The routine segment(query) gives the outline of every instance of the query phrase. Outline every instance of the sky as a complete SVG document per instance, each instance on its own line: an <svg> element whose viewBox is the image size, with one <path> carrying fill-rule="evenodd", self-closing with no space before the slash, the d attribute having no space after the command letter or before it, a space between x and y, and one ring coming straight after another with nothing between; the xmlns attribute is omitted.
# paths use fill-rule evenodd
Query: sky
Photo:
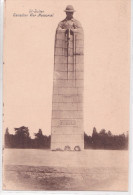
<svg viewBox="0 0 133 195"><path fill-rule="evenodd" d="M84 32L84 131L91 136L94 125L99 132L103 128L110 131L115 134L120 134L129 130L129 109L130 55L130 1L128 0L71 0L56 1L54 0L7 0L5 7L4 34L4 55L3 78L3 85L4 117L3 130L8 127L10 133L14 133L14 127L28 126L32 137L40 127L45 135L49 135L51 131L52 95L53 83L54 57L54 45L55 33L58 23L65 18L65 7L71 3L76 11L73 16L82 24ZM41 10L45 14L49 14L53 17L47 17L27 16L23 17L13 16L13 14L29 14L30 10L37 11Z"/></svg>

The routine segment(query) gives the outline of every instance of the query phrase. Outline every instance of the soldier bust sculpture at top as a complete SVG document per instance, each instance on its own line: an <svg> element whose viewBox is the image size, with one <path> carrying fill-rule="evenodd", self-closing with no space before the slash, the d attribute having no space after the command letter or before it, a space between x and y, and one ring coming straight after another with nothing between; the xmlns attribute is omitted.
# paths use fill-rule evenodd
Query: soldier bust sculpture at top
<svg viewBox="0 0 133 195"><path fill-rule="evenodd" d="M66 18L58 24L56 31L55 39L54 60L54 76L53 89L52 112L51 139L51 150L84 150L84 139L83 118L83 87L84 83L83 76L83 69L84 71L83 60L84 56L83 54L84 44L83 31L80 22L73 18L74 9L72 5L68 5L65 10L66 14Z"/></svg>
<svg viewBox="0 0 133 195"><path fill-rule="evenodd" d="M58 24L57 30L68 29L72 29L70 30L74 29L73 30L75 29L82 28L80 22L73 18L73 14L75 11L72 5L68 5L64 11L66 12L66 18Z"/></svg>

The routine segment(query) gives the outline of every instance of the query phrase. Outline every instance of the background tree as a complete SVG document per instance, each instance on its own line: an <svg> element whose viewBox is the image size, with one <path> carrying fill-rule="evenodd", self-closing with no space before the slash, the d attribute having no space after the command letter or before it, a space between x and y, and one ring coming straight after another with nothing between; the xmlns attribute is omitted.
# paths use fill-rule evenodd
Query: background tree
<svg viewBox="0 0 133 195"><path fill-rule="evenodd" d="M84 147L85 149L92 148L92 143L93 145L92 141L92 137L87 135L88 134L84 133Z"/></svg>
<svg viewBox="0 0 133 195"><path fill-rule="evenodd" d="M5 135L5 145L7 148L10 147L11 143L10 145L10 137L9 130L10 129L6 128Z"/></svg>
<svg viewBox="0 0 133 195"><path fill-rule="evenodd" d="M38 133L33 134L35 135L35 146L38 148L43 148L44 146L44 136L41 129L39 129Z"/></svg>
<svg viewBox="0 0 133 195"><path fill-rule="evenodd" d="M14 128L15 132L15 143L18 148L27 148L30 144L30 138L29 131L28 127L22 126L18 128Z"/></svg>
<svg viewBox="0 0 133 195"><path fill-rule="evenodd" d="M98 147L99 143L99 138L96 128L95 127L93 128L92 139L93 147L94 149Z"/></svg>

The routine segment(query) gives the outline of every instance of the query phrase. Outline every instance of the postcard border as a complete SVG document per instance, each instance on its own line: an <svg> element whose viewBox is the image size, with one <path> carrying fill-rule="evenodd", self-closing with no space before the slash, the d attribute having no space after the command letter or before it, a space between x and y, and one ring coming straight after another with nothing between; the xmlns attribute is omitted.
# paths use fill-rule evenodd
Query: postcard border
<svg viewBox="0 0 133 195"><path fill-rule="evenodd" d="M2 84L3 76L3 22L4 24L3 20L4 16L3 17L4 9L4 0L0 0L0 71L1 69L0 74L0 191L2 195L9 195L11 194L16 195L20 194L27 195L31 194L35 195L40 194L58 194L62 195L71 194L77 194L100 195L129 195L133 194L133 185L132 187L133 179L133 0L131 0L131 36L130 57L131 62L130 63L130 126L129 147L129 190L128 192L124 192L104 191L72 191L74 192L68 191L55 191L57 192L51 191L7 191L3 191L2 188L2 143L2 127L3 103L2 95L3 87L3 82Z"/></svg>

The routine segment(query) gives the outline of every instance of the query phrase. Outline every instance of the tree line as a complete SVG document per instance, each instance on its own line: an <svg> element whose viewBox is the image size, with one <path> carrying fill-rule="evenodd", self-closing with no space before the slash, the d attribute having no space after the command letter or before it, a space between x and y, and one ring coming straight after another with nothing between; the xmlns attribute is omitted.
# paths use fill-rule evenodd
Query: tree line
<svg viewBox="0 0 133 195"><path fill-rule="evenodd" d="M5 147L8 148L43 148L48 149L50 148L50 144L51 136L49 136L43 135L42 131L43 130L39 129L38 133L34 133L35 138L33 140L30 136L28 127L22 126L23 127L15 128L14 127L15 133L16 134L11 134L10 135L9 130L7 127L5 134Z"/></svg>
<svg viewBox="0 0 133 195"><path fill-rule="evenodd" d="M85 132L84 135L84 145L85 149L90 149L88 148L95 149L108 149L121 150L128 149L128 132L126 136L123 132L123 134L115 135L112 134L111 131L106 131L105 129L101 129L100 133L99 131L99 134L94 126L92 136L88 136Z"/></svg>
<svg viewBox="0 0 133 195"><path fill-rule="evenodd" d="M27 148L42 149L50 149L51 136L49 135L50 136L43 135L41 128L40 130L39 128L38 133L34 133L35 138L31 138L30 136L28 127L22 126L18 128L14 128L15 132L14 134L10 134L8 128L6 129L4 137L5 139L5 148ZM104 129L103 129L99 132L98 133L95 127L93 129L92 136L90 136L85 133L84 134L84 148L87 149L106 149L119 150L128 149L128 133L126 136L124 133L119 135L114 135L110 132L112 131L107 131Z"/></svg>

